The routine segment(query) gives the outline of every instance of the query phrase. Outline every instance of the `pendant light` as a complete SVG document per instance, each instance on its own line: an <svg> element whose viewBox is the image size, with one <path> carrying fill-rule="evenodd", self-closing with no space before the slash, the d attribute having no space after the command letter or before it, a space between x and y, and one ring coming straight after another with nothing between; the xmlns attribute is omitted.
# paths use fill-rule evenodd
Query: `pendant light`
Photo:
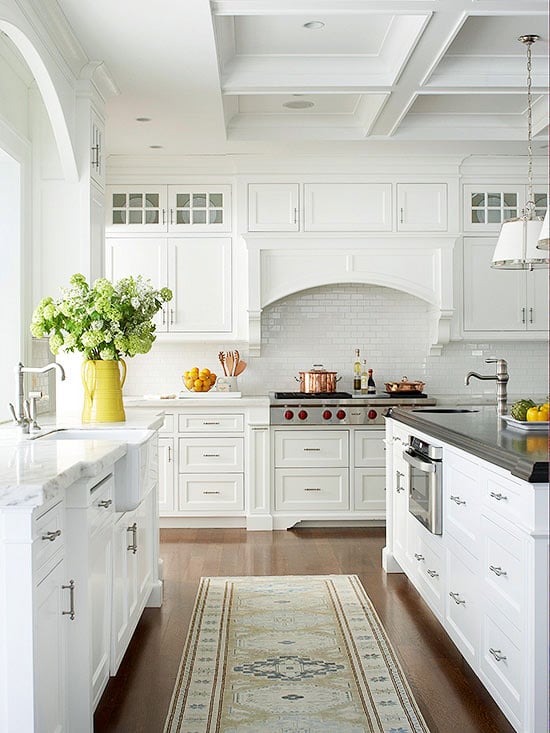
<svg viewBox="0 0 550 733"><path fill-rule="evenodd" d="M518 38L527 48L527 109L528 131L528 198L520 217L508 220L503 223L495 249L491 265L493 268L506 269L530 269L548 266L549 260L538 247L541 231L541 220L536 217L533 190L532 159L532 110L531 87L531 46L540 37L537 35L523 35Z"/></svg>
<svg viewBox="0 0 550 733"><path fill-rule="evenodd" d="M548 209L547 209L543 222L537 246L538 249L543 250L550 250L550 224L549 213Z"/></svg>

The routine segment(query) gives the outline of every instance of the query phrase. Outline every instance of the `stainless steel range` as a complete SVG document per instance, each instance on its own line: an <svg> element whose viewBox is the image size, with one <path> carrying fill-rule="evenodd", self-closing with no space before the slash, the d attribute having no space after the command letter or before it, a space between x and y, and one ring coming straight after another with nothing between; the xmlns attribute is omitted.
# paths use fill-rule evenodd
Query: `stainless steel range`
<svg viewBox="0 0 550 733"><path fill-rule="evenodd" d="M347 392L312 393L294 392L275 392L270 394L270 424L275 425L302 426L343 426L356 425L383 426L388 407L395 406L436 405L436 400L424 394L417 394L409 396L384 394L355 396Z"/></svg>

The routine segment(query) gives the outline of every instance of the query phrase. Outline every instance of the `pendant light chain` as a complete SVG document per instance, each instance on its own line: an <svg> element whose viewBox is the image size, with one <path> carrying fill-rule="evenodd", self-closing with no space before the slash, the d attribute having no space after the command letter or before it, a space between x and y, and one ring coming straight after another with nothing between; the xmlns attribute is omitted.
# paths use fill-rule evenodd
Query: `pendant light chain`
<svg viewBox="0 0 550 733"><path fill-rule="evenodd" d="M528 200L526 203L526 210L529 206L534 209L535 206L533 188L533 172L532 149L532 97L531 86L532 82L531 75L532 63L531 52L532 40L525 41L527 48L527 111L528 133Z"/></svg>

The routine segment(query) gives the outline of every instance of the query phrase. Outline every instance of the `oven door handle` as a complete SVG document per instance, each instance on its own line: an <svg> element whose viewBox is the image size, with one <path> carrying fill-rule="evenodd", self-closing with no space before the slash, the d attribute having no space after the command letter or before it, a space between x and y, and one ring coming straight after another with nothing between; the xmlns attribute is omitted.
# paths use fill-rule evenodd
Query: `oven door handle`
<svg viewBox="0 0 550 733"><path fill-rule="evenodd" d="M410 465L419 470L423 472L430 473L435 473L437 466L437 464L431 461L424 460L414 455L405 450L402 455L405 461Z"/></svg>

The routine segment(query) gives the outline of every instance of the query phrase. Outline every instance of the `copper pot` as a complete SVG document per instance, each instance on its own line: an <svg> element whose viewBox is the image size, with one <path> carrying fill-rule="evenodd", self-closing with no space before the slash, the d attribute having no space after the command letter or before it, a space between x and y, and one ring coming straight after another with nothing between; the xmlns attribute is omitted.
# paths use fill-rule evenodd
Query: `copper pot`
<svg viewBox="0 0 550 733"><path fill-rule="evenodd" d="M402 381L385 383L385 388L386 392L391 393L416 392L422 392L425 385L425 383L421 381L409 381L405 375L401 380Z"/></svg>
<svg viewBox="0 0 550 733"><path fill-rule="evenodd" d="M310 371L299 371L299 378L295 379L300 382L300 391L306 393L335 392L337 383L341 377L336 378L337 372L325 370L321 365L314 365Z"/></svg>

